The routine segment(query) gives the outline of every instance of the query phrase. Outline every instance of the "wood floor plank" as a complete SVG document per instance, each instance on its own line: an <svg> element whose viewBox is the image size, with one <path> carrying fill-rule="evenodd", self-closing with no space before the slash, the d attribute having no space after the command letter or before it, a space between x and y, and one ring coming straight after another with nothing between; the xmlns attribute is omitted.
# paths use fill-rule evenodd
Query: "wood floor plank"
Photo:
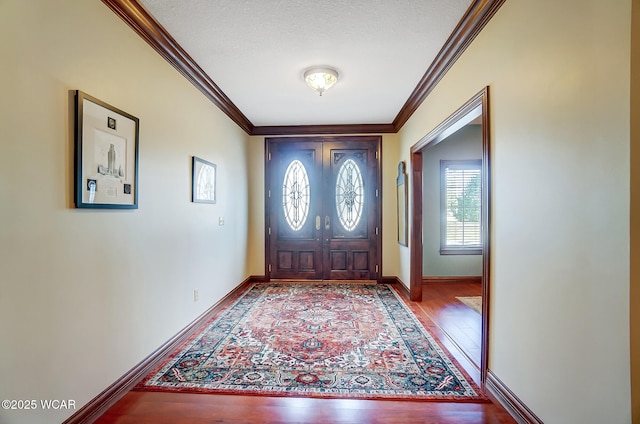
<svg viewBox="0 0 640 424"><path fill-rule="evenodd" d="M196 394L144 392L131 392L125 396L136 400L126 409L120 409L117 404L97 421L97 423L117 423L121 424L134 423L182 423L186 424L207 422L226 423L396 423L402 424L419 423L511 423L515 422L503 411L498 411L496 406L492 404L429 402L376 401L366 400L308 399Z"/></svg>
<svg viewBox="0 0 640 424"><path fill-rule="evenodd" d="M423 285L423 301L418 304L422 312L436 324L445 335L451 338L453 343L460 347L478 368L481 360L481 315L455 298L457 297L480 296L482 288L480 283L460 282L453 282L433 282Z"/></svg>
<svg viewBox="0 0 640 424"><path fill-rule="evenodd" d="M134 424L251 423L319 423L357 424L361 423L408 424L419 423L450 424L482 424L486 423L509 424L517 422L497 403L480 403L462 402L331 399L252 396L149 392L130 391L95 422L102 424ZM451 286L435 287L445 283L434 283L425 288L422 302L418 303L406 301L424 325L440 342L457 362L478 385L480 380L479 370L468 357L477 358L478 364L480 355L479 336L475 336L478 349L466 354L458 349L458 345L447 332L454 328L472 340L475 333L467 328L477 321L471 320L459 325L454 322L469 313L478 314L464 305L445 312L455 302L455 296L474 296L480 285L471 283L462 284L456 288Z"/></svg>

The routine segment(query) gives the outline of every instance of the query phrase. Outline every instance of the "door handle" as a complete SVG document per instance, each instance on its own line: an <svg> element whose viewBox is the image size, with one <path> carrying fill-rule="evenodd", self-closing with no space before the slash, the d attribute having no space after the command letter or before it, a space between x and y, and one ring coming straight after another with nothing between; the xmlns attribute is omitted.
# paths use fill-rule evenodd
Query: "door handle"
<svg viewBox="0 0 640 424"><path fill-rule="evenodd" d="M329 216L325 216L325 230L329 230L330 228L330 218Z"/></svg>
<svg viewBox="0 0 640 424"><path fill-rule="evenodd" d="M316 231L320 231L321 227L321 218L318 214L318 216L316 216Z"/></svg>

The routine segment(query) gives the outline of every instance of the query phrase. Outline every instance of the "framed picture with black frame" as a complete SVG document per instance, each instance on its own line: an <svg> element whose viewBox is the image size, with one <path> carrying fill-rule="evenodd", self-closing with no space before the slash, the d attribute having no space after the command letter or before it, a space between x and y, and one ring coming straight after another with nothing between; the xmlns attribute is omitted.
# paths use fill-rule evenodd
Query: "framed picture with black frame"
<svg viewBox="0 0 640 424"><path fill-rule="evenodd" d="M407 246L408 244L408 197L408 177L406 171L406 163L402 160L398 166L398 174L396 179L397 207L397 221L398 243L403 246Z"/></svg>
<svg viewBox="0 0 640 424"><path fill-rule="evenodd" d="M217 169L215 164L200 158L193 156L192 163L192 202L199 203L205 203L216 204L216 173Z"/></svg>
<svg viewBox="0 0 640 424"><path fill-rule="evenodd" d="M138 209L138 159L139 137L139 119L127 113L81 91L77 90L75 94L75 204L77 208Z"/></svg>

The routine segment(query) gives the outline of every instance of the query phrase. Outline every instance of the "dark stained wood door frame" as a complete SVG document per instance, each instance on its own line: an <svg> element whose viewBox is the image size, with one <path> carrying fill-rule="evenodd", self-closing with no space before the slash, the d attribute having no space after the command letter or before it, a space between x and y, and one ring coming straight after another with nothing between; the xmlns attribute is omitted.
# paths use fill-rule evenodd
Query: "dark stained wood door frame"
<svg viewBox="0 0 640 424"><path fill-rule="evenodd" d="M412 301L422 301L423 256L422 231L423 213L422 209L423 197L422 191L423 183L423 151L427 148L434 146L466 124L462 119L481 106L482 132L482 199L481 222L483 246L482 251L482 318L481 341L481 361L480 368L481 384L484 388L488 369L488 360L490 285L490 233L489 229L490 217L490 143L489 110L489 87L485 87L433 130L410 148L411 160L411 187L410 196L412 208L412 216L410 238L410 297Z"/></svg>
<svg viewBox="0 0 640 424"><path fill-rule="evenodd" d="M378 135L374 136L370 135L365 135L361 136L315 136L293 137L283 137L265 138L265 273L266 281L270 281L271 277L270 263L271 253L271 247L269 229L269 224L271 221L271 203L269 198L266 194L270 188L272 175L269 158L270 154L269 147L269 143L288 142L321 142L324 144L348 142L376 142L376 150L375 165L377 169L377 180L378 194L374 200L377 213L377 218L374 226L378 228L376 249L374 254L376 263L375 270L373 274L378 282L382 282L382 184L381 149L382 137Z"/></svg>

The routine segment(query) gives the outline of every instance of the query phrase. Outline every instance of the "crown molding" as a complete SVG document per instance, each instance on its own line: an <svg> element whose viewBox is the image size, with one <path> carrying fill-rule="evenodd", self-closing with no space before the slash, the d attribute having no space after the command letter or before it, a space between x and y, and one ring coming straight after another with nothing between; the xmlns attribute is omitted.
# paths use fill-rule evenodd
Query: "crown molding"
<svg viewBox="0 0 640 424"><path fill-rule="evenodd" d="M392 126L399 131L457 60L506 0L475 0L467 10L465 14L452 33L447 41L415 88L394 120Z"/></svg>
<svg viewBox="0 0 640 424"><path fill-rule="evenodd" d="M248 134L257 136L272 135L348 134L371 133L394 133L399 131L486 24L506 0L474 0L459 23L393 121L387 124L307 125L279 126L255 126L173 38L137 0L103 0L101 1L123 20L156 51Z"/></svg>
<svg viewBox="0 0 640 424"><path fill-rule="evenodd" d="M101 0L106 5L122 19L140 36L210 100L247 133L251 134L254 126L226 95L174 39L149 13L137 0Z"/></svg>
<svg viewBox="0 0 640 424"><path fill-rule="evenodd" d="M309 125L287 126L255 126L251 135L263 136L286 135L338 134L363 134L386 133L395 133L396 131L392 124L345 124L341 125L338 124L334 125Z"/></svg>

